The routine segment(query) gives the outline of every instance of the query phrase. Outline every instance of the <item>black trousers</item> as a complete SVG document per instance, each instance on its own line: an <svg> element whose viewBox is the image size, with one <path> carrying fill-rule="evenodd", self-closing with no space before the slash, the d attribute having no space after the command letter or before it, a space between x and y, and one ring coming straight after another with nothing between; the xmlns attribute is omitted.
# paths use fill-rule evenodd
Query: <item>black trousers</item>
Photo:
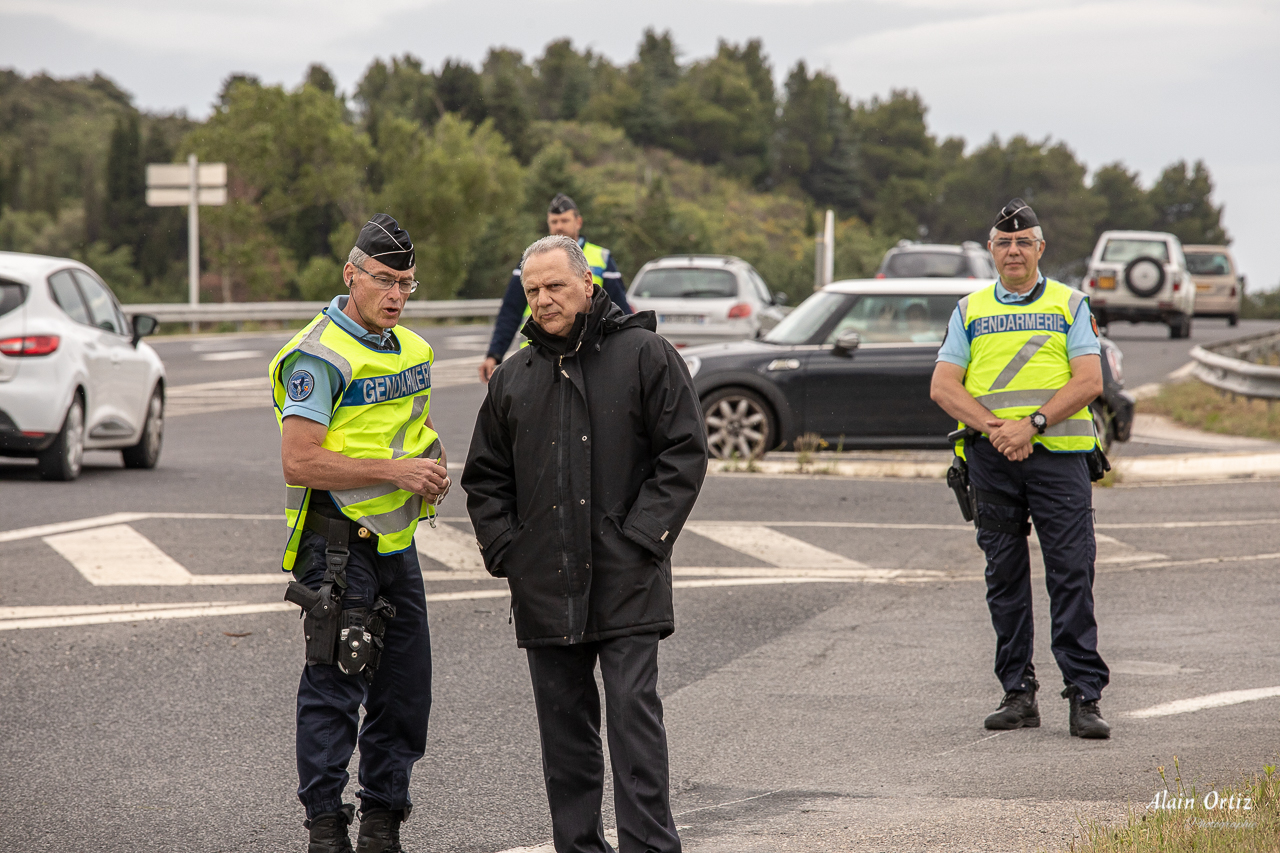
<svg viewBox="0 0 1280 853"><path fill-rule="evenodd" d="M1085 701L1097 699L1109 681L1109 670L1097 650L1097 629L1092 588L1096 550L1091 499L1092 489L1084 453L1052 453L1039 445L1023 462L1011 462L984 438L970 444L966 451L971 481L977 490L997 493L1027 506L1043 551L1051 619L1051 648L1066 685L1077 685ZM986 556L987 601L997 637L995 671L1006 691L1026 689L1025 676L1033 674L1032 657L1034 631L1028 537L979 528L976 539ZM1028 512L1013 507L983 502L979 497L979 514L1025 523Z"/></svg>
<svg viewBox="0 0 1280 853"><path fill-rule="evenodd" d="M577 645L527 648L541 741L544 775L552 819L554 847L557 853L613 853L604 837L601 813L604 765L600 733L600 699L593 673L598 659L605 690L607 728L614 783L620 853L679 853L681 848L669 802L668 754L661 702L656 691L658 634L643 634Z"/></svg>
<svg viewBox="0 0 1280 853"><path fill-rule="evenodd" d="M371 606L379 595L396 607L396 615L387 624L381 661L371 685L360 674L346 675L335 665L305 666L298 686L296 755L299 778L298 795L309 818L339 809L349 777L347 768L358 740L361 754L359 773L361 809L384 808L395 810L410 808L409 785L412 768L425 752L431 697L431 654L423 579L415 548L393 555L379 555L372 543L352 537L347 571L348 588L343 598L343 609ZM324 538L309 530L303 533L295 573L312 589L320 587L324 572ZM367 710L363 725L359 726L359 705Z"/></svg>

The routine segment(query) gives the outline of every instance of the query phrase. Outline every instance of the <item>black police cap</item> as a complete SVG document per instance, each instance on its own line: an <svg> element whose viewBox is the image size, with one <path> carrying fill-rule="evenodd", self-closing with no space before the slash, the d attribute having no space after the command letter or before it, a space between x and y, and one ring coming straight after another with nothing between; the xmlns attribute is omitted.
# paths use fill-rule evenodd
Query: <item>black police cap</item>
<svg viewBox="0 0 1280 853"><path fill-rule="evenodd" d="M571 211L577 211L578 209L576 204L572 198L562 193L558 193L551 201L548 209L548 213L553 214L562 214Z"/></svg>
<svg viewBox="0 0 1280 853"><path fill-rule="evenodd" d="M362 228L355 245L372 258L395 270L405 271L414 267L415 261L414 247L409 236L390 215L380 213L373 216Z"/></svg>
<svg viewBox="0 0 1280 853"><path fill-rule="evenodd" d="M995 229L1002 232L1015 232L1029 229L1039 225L1038 218L1030 206L1022 198L1014 198L1004 206L997 216L994 225Z"/></svg>

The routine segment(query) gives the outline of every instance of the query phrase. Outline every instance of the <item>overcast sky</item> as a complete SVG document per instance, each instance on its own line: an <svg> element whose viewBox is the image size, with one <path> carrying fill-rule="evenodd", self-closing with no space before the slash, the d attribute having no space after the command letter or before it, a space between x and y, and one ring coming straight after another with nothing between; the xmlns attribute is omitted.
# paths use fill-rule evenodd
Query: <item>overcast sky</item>
<svg viewBox="0 0 1280 853"><path fill-rule="evenodd" d="M930 108L928 123L937 136L962 135L971 148L995 135L1063 139L1091 169L1118 160L1140 171L1147 186L1169 162L1204 159L1210 167L1239 262L1255 290L1280 284L1280 214L1275 197L1280 181L1280 1L1260 0L1031 0L1018 4L970 0L671 0L576 2L561 0L253 0L0 0L0 66L64 76L101 71L134 95L139 108L183 111L202 118L227 74L251 72L266 81L297 85L310 62L323 62L348 93L373 58L412 53L432 67L453 56L479 63L490 46L509 46L535 57L550 40L566 37L625 63L646 26L672 30L685 62L713 53L717 40L762 39L779 81L798 59L834 74L854 100L887 94L893 88L916 89Z"/></svg>

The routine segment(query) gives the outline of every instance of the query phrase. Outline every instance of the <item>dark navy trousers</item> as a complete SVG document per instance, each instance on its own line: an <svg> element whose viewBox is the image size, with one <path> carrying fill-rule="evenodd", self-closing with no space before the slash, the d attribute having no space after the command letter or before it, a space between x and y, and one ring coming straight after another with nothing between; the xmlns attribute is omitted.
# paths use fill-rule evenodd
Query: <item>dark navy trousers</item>
<svg viewBox="0 0 1280 853"><path fill-rule="evenodd" d="M409 809L409 784L412 768L425 752L431 697L431 655L424 586L415 547L394 555L379 555L370 541L351 538L343 609L369 607L379 595L395 606L396 616L387 625L384 650L372 684L367 683L362 674L346 675L335 665L304 666L298 691L296 751L299 780L298 795L309 818L338 809L349 778L347 768L358 739L361 755L358 776L362 808ZM309 530L302 533L296 572L303 584L318 590L324 575L324 538ZM359 705L365 705L365 721L357 733Z"/></svg>
<svg viewBox="0 0 1280 853"><path fill-rule="evenodd" d="M556 853L614 853L604 837L601 813L604 765L600 732L600 699L594 673L598 660L605 691L607 730L612 766L620 853L680 853L681 847L669 801L668 753L662 706L656 687L659 634L651 633L565 646L527 648L541 743L544 777L553 825L553 842Z"/></svg>
<svg viewBox="0 0 1280 853"><path fill-rule="evenodd" d="M981 491L994 492L1027 506L1042 548L1051 616L1051 648L1066 685L1079 687L1083 701L1096 700L1109 681L1109 670L1097 651L1097 631L1092 590L1096 552L1092 505L1092 488L1084 453L1053 453L1038 444L1027 460L1010 462L984 438L968 444L966 452L972 486ZM987 601L997 638L995 671L1006 691L1027 689L1025 677L1034 675L1032 660L1034 630L1028 539L1024 536L979 528L976 539L986 556ZM1027 511L982 501L979 495L979 515L1025 523Z"/></svg>

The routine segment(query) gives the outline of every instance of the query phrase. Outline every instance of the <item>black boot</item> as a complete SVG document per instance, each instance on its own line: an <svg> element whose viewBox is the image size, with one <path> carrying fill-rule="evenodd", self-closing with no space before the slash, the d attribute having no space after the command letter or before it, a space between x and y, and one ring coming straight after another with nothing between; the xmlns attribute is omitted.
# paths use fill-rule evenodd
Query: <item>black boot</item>
<svg viewBox="0 0 1280 853"><path fill-rule="evenodd" d="M1022 691L1010 691L1006 692L999 708L985 719L984 725L987 730L1008 730L1026 727L1040 727L1040 718L1036 696L1038 685L1034 678L1027 677L1026 681L1030 689Z"/></svg>
<svg viewBox="0 0 1280 853"><path fill-rule="evenodd" d="M407 815L404 809L391 810L379 808L361 810L361 818L355 853L403 853L399 835L399 827Z"/></svg>
<svg viewBox="0 0 1280 853"><path fill-rule="evenodd" d="M1109 724L1101 717L1098 705L1098 700L1082 701L1080 697L1081 692L1079 687L1073 685L1066 688L1061 695L1070 701L1069 720L1070 735L1077 737L1095 739L1107 739L1111 736Z"/></svg>
<svg viewBox="0 0 1280 853"><path fill-rule="evenodd" d="M310 842L307 853L353 853L347 828L354 822L355 807L346 803L338 811L325 813L304 821L304 826L310 830Z"/></svg>

